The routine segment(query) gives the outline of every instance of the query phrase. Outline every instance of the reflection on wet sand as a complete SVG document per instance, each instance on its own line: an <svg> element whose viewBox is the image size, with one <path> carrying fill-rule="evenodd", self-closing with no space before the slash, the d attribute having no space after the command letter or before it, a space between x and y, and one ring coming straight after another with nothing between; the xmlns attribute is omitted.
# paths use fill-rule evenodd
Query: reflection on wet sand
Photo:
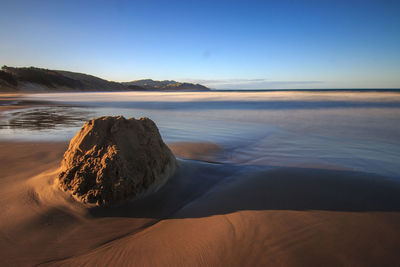
<svg viewBox="0 0 400 267"><path fill-rule="evenodd" d="M86 109L64 106L46 106L44 107L37 107L8 111L5 117L0 118L0 129L16 129L37 130L37 131L53 129L60 127L73 127L81 125L90 118L92 113Z"/></svg>

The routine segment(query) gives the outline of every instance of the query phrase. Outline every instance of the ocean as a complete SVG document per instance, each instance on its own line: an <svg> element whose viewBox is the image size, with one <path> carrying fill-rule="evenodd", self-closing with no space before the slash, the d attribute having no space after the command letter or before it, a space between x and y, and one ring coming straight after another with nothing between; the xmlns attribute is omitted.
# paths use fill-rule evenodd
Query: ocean
<svg viewBox="0 0 400 267"><path fill-rule="evenodd" d="M184 142L197 143L210 143L218 145L222 150L213 157L213 162L240 164L256 166L288 166L354 170L379 174L392 177L400 177L400 94L398 90L337 90L256 91L166 92L67 93L29 94L15 101L14 105L21 108L4 111L0 114L0 140L55 141L66 141L71 139L86 120L100 116L149 117L156 123L164 140L168 143Z"/></svg>

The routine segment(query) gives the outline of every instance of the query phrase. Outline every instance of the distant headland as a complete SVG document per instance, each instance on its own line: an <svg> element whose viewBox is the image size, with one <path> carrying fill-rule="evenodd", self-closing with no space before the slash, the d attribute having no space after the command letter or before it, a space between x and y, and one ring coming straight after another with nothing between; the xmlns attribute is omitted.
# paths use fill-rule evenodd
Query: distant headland
<svg viewBox="0 0 400 267"><path fill-rule="evenodd" d="M210 89L200 84L187 83L170 80L160 81L156 81L149 79L137 80L129 82L115 82L102 79L91 75L67 71L46 69L33 67L23 67L19 68L13 67L3 66L0 71L0 92L54 92L77 91L165 91L208 91Z"/></svg>

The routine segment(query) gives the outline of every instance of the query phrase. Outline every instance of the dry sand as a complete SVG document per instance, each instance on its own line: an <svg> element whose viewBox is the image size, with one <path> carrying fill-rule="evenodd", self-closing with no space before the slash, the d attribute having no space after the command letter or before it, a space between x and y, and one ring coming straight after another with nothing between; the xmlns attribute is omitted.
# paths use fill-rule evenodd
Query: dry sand
<svg viewBox="0 0 400 267"><path fill-rule="evenodd" d="M0 266L32 266L39 265L60 266L124 266L352 266L398 266L400 261L400 186L398 182L372 175L347 171L291 168L276 168L267 170L256 167L205 163L197 161L180 160L179 172L159 192L137 201L113 208L91 208L72 200L53 184L56 172L66 147L66 143L0 143ZM180 144L179 149L172 147L172 151L181 151L181 156L185 154L204 159L209 151L202 156L197 144Z"/></svg>

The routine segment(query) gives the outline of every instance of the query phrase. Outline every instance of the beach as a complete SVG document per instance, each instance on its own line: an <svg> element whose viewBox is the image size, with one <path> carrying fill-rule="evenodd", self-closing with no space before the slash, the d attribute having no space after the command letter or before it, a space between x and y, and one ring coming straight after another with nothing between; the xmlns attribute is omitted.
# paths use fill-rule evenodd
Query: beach
<svg viewBox="0 0 400 267"><path fill-rule="evenodd" d="M23 96L24 102L20 105L3 106L0 148L0 206L0 250L1 266L79 266L83 265L194 266L393 266L399 265L400 233L400 199L398 121L400 103L398 94L368 93L361 95L353 93L332 98L332 94L287 94L280 93L240 94L204 93L173 94L163 93L162 103L156 101L161 93L137 93L110 100L110 95L99 94L43 95ZM76 133L83 121L94 116L116 113L138 117L146 114L155 120L165 141L178 159L178 171L159 191L136 200L114 207L94 207L77 202L57 187L57 171L72 134ZM61 110L62 118L46 115L49 107ZM38 111L41 121L45 115L45 124L36 122Z"/></svg>

